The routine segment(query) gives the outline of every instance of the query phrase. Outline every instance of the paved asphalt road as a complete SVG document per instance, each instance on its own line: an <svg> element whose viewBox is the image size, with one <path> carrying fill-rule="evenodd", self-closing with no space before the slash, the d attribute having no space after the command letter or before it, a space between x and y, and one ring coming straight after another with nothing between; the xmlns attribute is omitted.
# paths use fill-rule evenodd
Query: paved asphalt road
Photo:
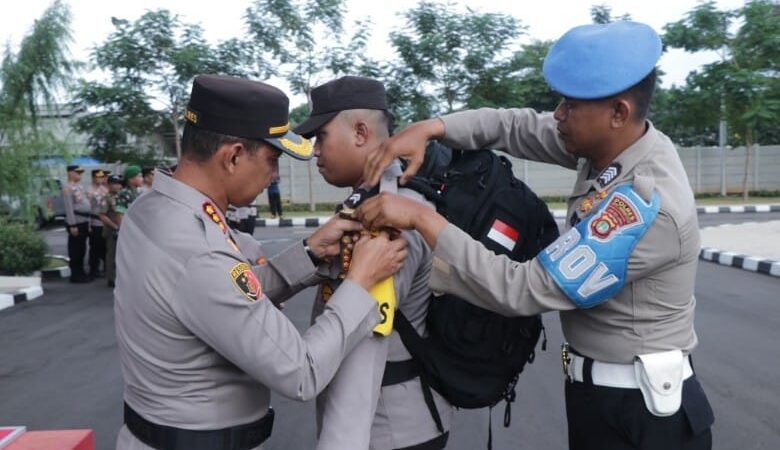
<svg viewBox="0 0 780 450"><path fill-rule="evenodd" d="M116 432L121 423L121 402L122 382L116 352L111 291L100 280L87 285L72 285L64 281L46 282L44 298L0 311L0 425L22 424L31 429L90 428L95 429L97 449L113 449ZM699 266L696 295L698 300L696 324L701 343L694 356L695 368L716 412L714 449L775 449L780 441L780 380L777 363L780 359L780 279L702 261ZM502 428L503 406L493 412L494 449L566 449L566 430L558 349L562 339L556 314L546 314L548 351L539 353L536 362L522 375L510 429ZM313 405L293 402L276 395L273 402L278 414L273 435L267 446L268 450L312 448L314 438ZM489 416L486 410L468 411L457 412L448 450L468 450L485 448ZM259 229L255 237L266 242L269 253L277 251L293 239L302 238L311 231L304 229ZM313 291L308 289L289 302L286 311L293 322L302 330L307 326ZM701 226L744 221L778 220L780 214L700 215ZM64 252L65 233L55 229L46 233L53 252Z"/></svg>

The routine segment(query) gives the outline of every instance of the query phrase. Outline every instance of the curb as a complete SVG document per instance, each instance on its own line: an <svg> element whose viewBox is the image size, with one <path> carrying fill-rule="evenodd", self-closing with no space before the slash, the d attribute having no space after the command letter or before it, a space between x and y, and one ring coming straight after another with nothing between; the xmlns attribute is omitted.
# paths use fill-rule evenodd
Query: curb
<svg viewBox="0 0 780 450"><path fill-rule="evenodd" d="M41 286L34 286L32 287L20 289L11 293L0 293L0 310L2 310L18 304L24 302L33 300L43 295L43 290Z"/></svg>
<svg viewBox="0 0 780 450"><path fill-rule="evenodd" d="M318 217L306 217L287 219L258 219L256 222L256 227L318 227L327 222L330 218L330 216L322 216Z"/></svg>
<svg viewBox="0 0 780 450"><path fill-rule="evenodd" d="M71 274L70 268L67 266L51 269L45 269L41 270L41 280L47 280L69 278ZM69 259L68 257L63 255L58 255L48 254L45 256L60 259L62 259L67 262Z"/></svg>
<svg viewBox="0 0 780 450"><path fill-rule="evenodd" d="M728 252L712 248L702 248L700 252L699 258L703 260L713 262L722 265L765 274L771 276L780 277L780 261L753 257L733 252Z"/></svg>
<svg viewBox="0 0 780 450"><path fill-rule="evenodd" d="M780 204L774 204L770 205L766 204L767 205L743 205L721 206L715 206L697 207L697 214L703 214L728 213L759 213L780 212Z"/></svg>

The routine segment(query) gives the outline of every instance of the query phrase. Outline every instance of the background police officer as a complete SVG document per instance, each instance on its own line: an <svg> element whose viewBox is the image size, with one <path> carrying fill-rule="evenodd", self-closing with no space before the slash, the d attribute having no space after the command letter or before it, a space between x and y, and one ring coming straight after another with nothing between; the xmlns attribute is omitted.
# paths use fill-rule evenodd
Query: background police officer
<svg viewBox="0 0 780 450"><path fill-rule="evenodd" d="M70 282L77 283L83 283L91 281L84 270L84 260L87 248L87 240L89 236L89 222L92 211L88 195L81 183L81 177L84 169L77 165L67 165L67 182L63 188L63 196L68 236L68 245L69 266L71 271Z"/></svg>
<svg viewBox="0 0 780 450"><path fill-rule="evenodd" d="M367 180L375 183L383 167L398 155L410 158L410 174L420 165L426 140L436 137L457 148L495 148L524 158L557 164L577 171L578 177L568 203L567 232L530 262L519 263L495 255L440 216L402 198L385 195L369 200L359 211L366 225L417 228L434 250L432 289L458 294L476 305L508 315L526 315L560 309L563 334L572 346L563 348L570 449L710 449L713 412L692 370L689 355L698 343L693 324L695 303L694 286L700 241L694 198L675 146L645 118L656 81L655 65L661 53L661 39L648 25L623 20L611 24L577 26L563 35L546 56L543 72L549 85L564 97L552 116L528 109L467 111L412 125L388 142L367 165Z"/></svg>
<svg viewBox="0 0 780 450"><path fill-rule="evenodd" d="M91 182L88 192L91 207L89 239L89 277L94 278L100 277L102 273L100 269L102 262L105 270L106 244L104 234L103 223L99 216L100 212L104 207L108 195L107 176L112 172L102 169L94 169L91 173Z"/></svg>
<svg viewBox="0 0 780 450"><path fill-rule="evenodd" d="M376 304L366 289L398 270L405 255L405 240L362 239L355 245L355 269L331 299L323 314L302 337L275 304L322 279L314 262L339 253L339 241L346 230L359 230L360 224L335 218L315 232L307 241L294 244L273 258L265 258L257 241L226 226L223 212L230 203L241 206L251 202L268 185L282 152L300 160L311 158L311 144L288 130L288 99L281 91L267 84L229 77L204 75L195 78L182 139L182 157L173 176L157 173L152 191L138 198L123 218L117 252L118 275L115 292L115 317L120 357L125 384L125 424L119 432L117 447L121 449L229 450L259 448L270 433L274 415L270 407L270 389L297 400L312 399L332 378L341 361L379 322Z"/></svg>

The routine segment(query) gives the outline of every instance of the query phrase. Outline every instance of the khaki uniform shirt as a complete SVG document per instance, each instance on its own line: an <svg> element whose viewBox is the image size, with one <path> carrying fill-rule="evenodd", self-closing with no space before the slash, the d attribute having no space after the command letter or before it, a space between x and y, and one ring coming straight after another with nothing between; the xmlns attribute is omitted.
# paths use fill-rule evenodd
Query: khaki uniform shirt
<svg viewBox="0 0 780 450"><path fill-rule="evenodd" d="M105 206L109 194L107 186L100 186L96 187L91 185L88 191L88 195L91 206L91 213L95 216L90 219L90 225L93 227L100 227L104 226L102 222L98 217L105 208Z"/></svg>
<svg viewBox="0 0 780 450"><path fill-rule="evenodd" d="M153 191L138 198L123 219L117 253L117 275L115 295L115 320L120 360L125 383L124 400L143 417L157 424L196 430L211 430L249 423L264 416L269 408L271 390L297 400L311 399L327 385L344 357L380 322L375 302L361 286L346 281L336 293L314 325L301 335L275 304L322 279L299 242L274 257L266 259L259 244L249 236L229 230L220 211L202 193L162 173L155 178ZM118 444L120 448L144 448L123 429Z"/></svg>
<svg viewBox="0 0 780 450"><path fill-rule="evenodd" d="M592 202L591 213L597 210L601 195L627 182L647 201L655 190L660 196L660 212L631 253L624 286L613 298L591 309L576 309L536 258L523 264L492 253L453 225L449 225L439 234L435 250L431 285L434 290L454 293L479 306L507 315L527 315L559 309L564 336L579 353L597 360L618 363L631 363L635 355L678 349L688 353L698 344L693 324L695 306L694 287L700 242L695 201L685 172L673 143L648 122L645 135L620 154L613 162L622 165L616 177L595 177L589 161L576 158L566 151L556 132L556 122L551 114L539 114L529 109L492 110L482 109L442 117L446 130L445 144L464 149L494 148L522 158L560 165L577 171L578 177L571 195L568 199L567 229L587 215L588 202ZM599 178L610 180L604 186Z"/></svg>
<svg viewBox="0 0 780 450"><path fill-rule="evenodd" d="M419 378L394 385L382 387L381 383L387 361L403 361L411 359L397 332L393 331L388 338L373 336L361 342L343 362L332 382L317 398L318 440L316 450L358 450L362 449L387 450L403 448L431 440L440 434L424 400ZM428 284L431 268L431 251L418 232L403 232L402 236L408 241L408 255L401 270L394 275L397 306L421 336L426 336L426 318L431 291ZM441 395L431 390L445 430L449 430L453 408ZM333 300L324 303L321 287L315 300L314 318ZM422 195L407 189L399 189L400 194L424 202ZM334 277L338 272L339 262L336 261L332 270ZM337 286L336 281L328 281L329 286Z"/></svg>
<svg viewBox="0 0 780 450"><path fill-rule="evenodd" d="M88 214L91 213L92 207L87 193L85 189L81 184L68 182L63 189L63 199L67 225L71 226L88 222L90 220Z"/></svg>

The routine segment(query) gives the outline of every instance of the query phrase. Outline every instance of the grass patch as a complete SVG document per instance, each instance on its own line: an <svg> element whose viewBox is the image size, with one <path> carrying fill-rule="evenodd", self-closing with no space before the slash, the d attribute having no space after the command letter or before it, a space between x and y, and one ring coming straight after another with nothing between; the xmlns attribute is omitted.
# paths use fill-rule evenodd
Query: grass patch
<svg viewBox="0 0 780 450"><path fill-rule="evenodd" d="M44 260L44 264L42 268L43 270L50 269L54 269L68 266L68 261L63 259L50 256L46 256Z"/></svg>

